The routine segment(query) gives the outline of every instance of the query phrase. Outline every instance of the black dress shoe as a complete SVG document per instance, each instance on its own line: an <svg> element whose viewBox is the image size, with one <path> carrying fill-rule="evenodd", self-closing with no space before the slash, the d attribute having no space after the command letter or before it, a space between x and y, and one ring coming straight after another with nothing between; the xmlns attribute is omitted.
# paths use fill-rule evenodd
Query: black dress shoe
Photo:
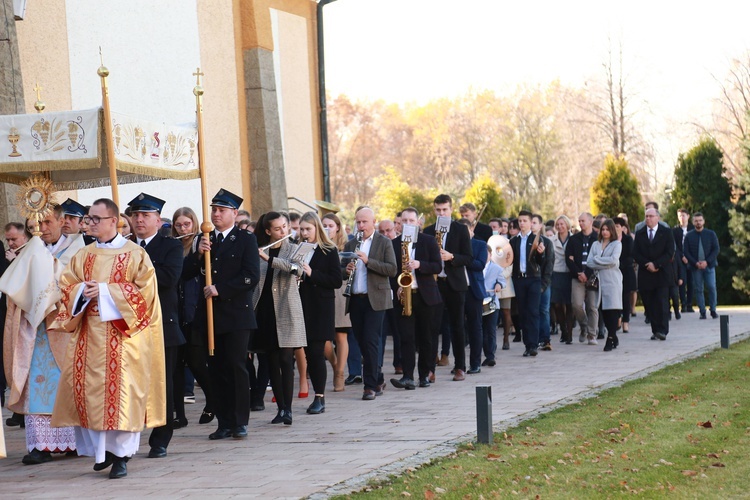
<svg viewBox="0 0 750 500"><path fill-rule="evenodd" d="M293 421L292 412L290 411L284 411L283 413L282 420L284 425L288 425L288 426L292 425Z"/></svg>
<svg viewBox="0 0 750 500"><path fill-rule="evenodd" d="M316 395L311 405L307 408L306 412L309 414L320 414L325 412L325 401L324 396L320 396Z"/></svg>
<svg viewBox="0 0 750 500"><path fill-rule="evenodd" d="M430 383L427 377L423 378L422 377L419 381L419 387L421 388L425 388L430 387L431 384Z"/></svg>
<svg viewBox="0 0 750 500"><path fill-rule="evenodd" d="M279 409L276 416L272 419L271 423L274 424L279 424L283 422L284 410L280 409Z"/></svg>
<svg viewBox="0 0 750 500"><path fill-rule="evenodd" d="M362 400L370 401L376 399L376 395L375 391L369 389L365 389L363 392Z"/></svg>
<svg viewBox="0 0 750 500"><path fill-rule="evenodd" d="M495 359L491 359L489 360L485 360L486 362L486 366L493 367L497 364Z"/></svg>
<svg viewBox="0 0 750 500"><path fill-rule="evenodd" d="M538 355L538 350L533 348L529 350L529 356L534 357Z"/></svg>
<svg viewBox="0 0 750 500"><path fill-rule="evenodd" d="M127 476L127 470L126 459L114 456L114 461L111 469L109 475L109 479L115 479L122 478Z"/></svg>
<svg viewBox="0 0 750 500"><path fill-rule="evenodd" d="M243 439L247 437L248 435L247 430L247 426L245 425L242 425L235 427L233 431L232 432L232 437L235 439Z"/></svg>
<svg viewBox="0 0 750 500"><path fill-rule="evenodd" d="M345 379L345 385L349 385L360 384L363 382L362 377L358 375L351 375Z"/></svg>
<svg viewBox="0 0 750 500"><path fill-rule="evenodd" d="M511 340L514 342L521 342L522 340L522 336L520 332L516 332L514 338Z"/></svg>
<svg viewBox="0 0 750 500"><path fill-rule="evenodd" d="M403 377L400 379L389 379L392 385L397 388L409 390L414 390L416 387L414 382L411 378Z"/></svg>
<svg viewBox="0 0 750 500"><path fill-rule="evenodd" d="M160 446L156 446L151 448L147 456L147 458L163 458L167 456L167 449L164 447Z"/></svg>
<svg viewBox="0 0 750 500"><path fill-rule="evenodd" d="M468 374L477 374L481 373L481 368L477 367L478 368L471 368L465 372Z"/></svg>
<svg viewBox="0 0 750 500"><path fill-rule="evenodd" d="M187 426L189 421L185 418L181 419L174 419L172 423L172 428L175 429L179 429Z"/></svg>
<svg viewBox="0 0 750 500"><path fill-rule="evenodd" d="M528 357L530 354L530 350L528 349L526 349L523 354L523 357Z"/></svg>
<svg viewBox="0 0 750 500"><path fill-rule="evenodd" d="M675 318L676 320L680 320L682 316L681 315L680 311L676 310L675 311Z"/></svg>
<svg viewBox="0 0 750 500"><path fill-rule="evenodd" d="M199 420L199 424L204 424L209 423L214 420L215 415L211 412L207 411L204 408L201 415Z"/></svg>
<svg viewBox="0 0 750 500"><path fill-rule="evenodd" d="M262 403L258 404L254 404L252 406L251 404L250 411L264 411L265 409L265 405Z"/></svg>
<svg viewBox="0 0 750 500"><path fill-rule="evenodd" d="M488 361L490 360L486 359L483 362L482 360L481 366L488 366Z"/></svg>
<svg viewBox="0 0 750 500"><path fill-rule="evenodd" d="M650 324L650 319L647 317L645 317L645 324Z"/></svg>
<svg viewBox="0 0 750 500"><path fill-rule="evenodd" d="M115 458L113 454L109 452L105 452L105 460L102 462L94 464L93 469L95 471L100 471L105 469L111 466Z"/></svg>
<svg viewBox="0 0 750 500"><path fill-rule="evenodd" d="M15 413L14 412L12 416L6 419L6 426L10 427L19 426L24 429L25 425L25 420L23 415Z"/></svg>
<svg viewBox="0 0 750 500"><path fill-rule="evenodd" d="M51 453L48 451L42 451L35 449L28 454L22 458L22 463L26 465L34 465L49 462L52 460Z"/></svg>
<svg viewBox="0 0 750 500"><path fill-rule="evenodd" d="M654 337L656 337L658 339L663 341L666 340L666 335L660 332L654 332Z"/></svg>
<svg viewBox="0 0 750 500"><path fill-rule="evenodd" d="M210 440L216 440L228 438L232 436L232 430L227 428L220 428L215 431L215 432L210 434L209 437Z"/></svg>
<svg viewBox="0 0 750 500"><path fill-rule="evenodd" d="M711 311L710 314L712 318L713 319L717 319L718 317L718 315L716 311Z"/></svg>

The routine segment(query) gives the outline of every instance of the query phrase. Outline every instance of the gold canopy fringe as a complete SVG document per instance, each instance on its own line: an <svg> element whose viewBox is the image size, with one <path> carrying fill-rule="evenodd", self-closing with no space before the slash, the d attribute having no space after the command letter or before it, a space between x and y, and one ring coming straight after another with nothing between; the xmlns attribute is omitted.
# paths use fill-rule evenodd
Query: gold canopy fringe
<svg viewBox="0 0 750 500"><path fill-rule="evenodd" d="M182 171L141 165L117 160L116 163L117 170L123 172L146 176L154 176L158 179L191 180L199 178L201 173L197 170Z"/></svg>
<svg viewBox="0 0 750 500"><path fill-rule="evenodd" d="M67 170L83 170L100 168L101 162L101 158L89 158L91 159L67 160L51 160L39 161L0 163L0 173L15 172L29 172Z"/></svg>

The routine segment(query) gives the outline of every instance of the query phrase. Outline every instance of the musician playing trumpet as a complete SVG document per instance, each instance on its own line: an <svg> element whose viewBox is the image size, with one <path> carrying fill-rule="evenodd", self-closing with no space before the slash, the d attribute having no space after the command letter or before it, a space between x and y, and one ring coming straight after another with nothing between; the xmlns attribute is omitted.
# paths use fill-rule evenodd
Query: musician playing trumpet
<svg viewBox="0 0 750 500"><path fill-rule="evenodd" d="M417 235L418 213L414 207L408 207L402 211L402 234L392 240L394 252L403 257L397 263L397 275L401 276L404 272L411 274L410 291L405 291L399 284L397 279L392 279L391 284L398 300L396 306L401 345L401 358L403 373L402 379L391 379L391 384L398 388L413 390L417 384L421 387L430 387L428 378L434 361L432 351L432 331L436 327L437 309L441 307L442 301L434 276L442 271L442 262L436 239L432 236L421 233ZM403 311L407 293L411 293L411 315L404 315ZM419 349L418 382L414 380L414 371L416 363L416 345Z"/></svg>
<svg viewBox="0 0 750 500"><path fill-rule="evenodd" d="M382 395L385 385L381 369L381 345L382 325L386 310L393 307L392 295L388 278L396 277L397 268L396 257L391 240L375 231L375 215L371 207L359 207L355 215L356 230L362 233L360 242L355 239L346 243L344 250L351 252L356 249L357 259L347 265L344 277L348 279L354 273L351 283L351 293L347 301L347 312L351 315L352 329L361 349L363 360L363 381L364 385L363 400L374 400L376 396Z"/></svg>

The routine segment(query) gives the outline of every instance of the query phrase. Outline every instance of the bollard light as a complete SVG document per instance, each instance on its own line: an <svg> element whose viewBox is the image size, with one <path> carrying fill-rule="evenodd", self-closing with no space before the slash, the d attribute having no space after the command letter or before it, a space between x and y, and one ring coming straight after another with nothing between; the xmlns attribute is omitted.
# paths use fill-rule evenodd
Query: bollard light
<svg viewBox="0 0 750 500"><path fill-rule="evenodd" d="M478 385L476 388L476 405L477 427L477 442L487 444L493 443L492 397L490 385Z"/></svg>
<svg viewBox="0 0 750 500"><path fill-rule="evenodd" d="M720 315L720 331L721 347L727 349L729 348L729 330L728 326L729 320L729 315Z"/></svg>

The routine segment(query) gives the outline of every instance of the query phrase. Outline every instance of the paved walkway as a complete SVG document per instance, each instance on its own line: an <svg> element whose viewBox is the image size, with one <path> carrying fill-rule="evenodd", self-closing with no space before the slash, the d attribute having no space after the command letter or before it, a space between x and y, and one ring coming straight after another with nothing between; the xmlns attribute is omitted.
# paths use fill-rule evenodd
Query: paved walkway
<svg viewBox="0 0 750 500"><path fill-rule="evenodd" d="M481 374L468 376L466 382L451 382L450 367L440 367L433 387L406 392L389 387L385 395L372 402L361 401L361 386L354 386L341 393L327 393L327 413L315 416L303 412L312 399L294 402L294 426L269 425L274 413L268 392L265 411L252 413L247 441L209 441L206 436L215 429L214 424L197 425L202 404L188 405L189 426L176 431L166 459L146 459L148 433L144 433L140 452L129 464L129 477L116 481L108 480L105 472L93 472L93 459L57 457L52 463L26 467L19 462L24 453L24 433L17 428L4 427L9 458L0 462L0 494L5 498L54 497L80 495L96 498L138 497L297 498L312 495L319 497L342 492L409 463L427 460L431 454L447 454L456 440L475 432L475 384L492 384L494 425L503 426L530 412L535 412L667 363L671 363L719 343L719 320L699 321L697 313L684 315L682 321L673 321L668 341L649 341L650 333L640 314L631 322L631 333L622 335L620 347L611 353L602 352L602 346L562 345L553 337L554 352L541 352L537 358L523 358L521 344L511 344L511 351L500 351L496 368L484 368ZM733 308L719 313L730 315L730 332L735 340L750 329L750 308ZM391 376L392 368L387 361L386 378Z"/></svg>

